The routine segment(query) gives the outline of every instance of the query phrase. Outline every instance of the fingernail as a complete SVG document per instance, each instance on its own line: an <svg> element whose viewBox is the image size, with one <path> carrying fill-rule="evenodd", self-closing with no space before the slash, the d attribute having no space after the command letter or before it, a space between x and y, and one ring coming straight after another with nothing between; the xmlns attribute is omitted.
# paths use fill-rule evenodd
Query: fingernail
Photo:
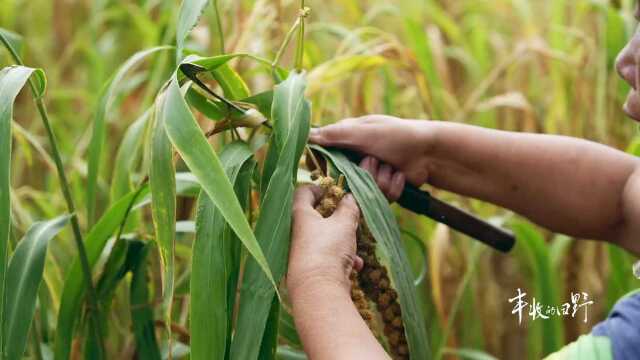
<svg viewBox="0 0 640 360"><path fill-rule="evenodd" d="M319 135L320 131L318 128L311 128L310 131L310 136L315 136Z"/></svg>

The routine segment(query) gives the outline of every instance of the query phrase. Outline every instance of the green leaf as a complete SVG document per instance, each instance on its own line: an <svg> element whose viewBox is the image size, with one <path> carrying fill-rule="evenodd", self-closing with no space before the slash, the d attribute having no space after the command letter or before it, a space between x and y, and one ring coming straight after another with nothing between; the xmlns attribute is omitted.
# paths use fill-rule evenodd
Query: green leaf
<svg viewBox="0 0 640 360"><path fill-rule="evenodd" d="M556 281L557 273L552 264L550 249L541 233L532 225L523 221L515 221L511 226L516 236L520 240L518 243L527 255L530 265L533 270L535 297L542 304L556 304L560 303L559 294ZM546 355L560 349L564 343L564 325L561 317L552 317L539 323L534 323L532 326L539 335L542 342L542 355Z"/></svg>
<svg viewBox="0 0 640 360"><path fill-rule="evenodd" d="M276 355L276 359L279 360L306 360L308 359L305 353L301 351L293 349L287 346L279 346L277 349Z"/></svg>
<svg viewBox="0 0 640 360"><path fill-rule="evenodd" d="M167 87L164 111L164 123L167 134L189 168L198 179L201 185L252 256L258 263L269 279L274 289L276 285L264 255L243 212L238 200L234 194L232 186L225 174L219 159L207 141L189 109L182 95L175 76Z"/></svg>
<svg viewBox="0 0 640 360"><path fill-rule="evenodd" d="M239 100L250 96L250 92L246 84L240 75L227 64L223 64L215 69L213 72L214 77L222 89L226 97L232 100Z"/></svg>
<svg viewBox="0 0 640 360"><path fill-rule="evenodd" d="M126 131L116 154L110 192L110 198L112 202L124 196L133 190L131 179L131 173L133 173L145 130L153 109L149 109L132 124Z"/></svg>
<svg viewBox="0 0 640 360"><path fill-rule="evenodd" d="M173 149L164 127L165 123L171 115L166 108L167 95L162 93L156 101L155 115L150 145L151 161L149 177L149 181L152 197L152 215L156 242L158 243L162 262L163 287L162 287L164 318L168 331L171 323L171 308L173 299L175 264L175 234L176 212L176 188L175 177L171 175L176 173L173 158Z"/></svg>
<svg viewBox="0 0 640 360"><path fill-rule="evenodd" d="M149 293L149 288L147 258L150 250L152 249L152 243L147 243L140 251L132 270L133 275L131 280L130 293L131 315L133 330L136 342L137 352L140 359L159 360L161 359L160 351L156 339L153 312L151 307L152 299Z"/></svg>
<svg viewBox="0 0 640 360"><path fill-rule="evenodd" d="M497 360L497 358L493 356L482 351L471 349L466 349L463 348L459 349L444 349L442 353L459 357L462 359L475 360Z"/></svg>
<svg viewBox="0 0 640 360"><path fill-rule="evenodd" d="M136 53L132 56L123 64L106 84L100 96L93 123L93 128L89 148L87 184L87 211L89 224L92 225L94 221L96 208L97 188L98 176L106 134L106 118L114 100L117 95L117 91L120 84L127 74L130 71L148 56L160 51L172 49L174 47L168 46L160 46L144 50Z"/></svg>
<svg viewBox="0 0 640 360"><path fill-rule="evenodd" d="M100 334L108 338L108 317L111 312L111 306L117 287L124 278L127 273L130 272L139 261L141 250L146 244L139 240L128 238L120 238L113 246L96 287L96 290L101 310L100 314L103 318L98 322L104 326ZM92 359L97 358L99 349L97 339L93 327L89 326L84 348L85 358Z"/></svg>
<svg viewBox="0 0 640 360"><path fill-rule="evenodd" d="M272 110L272 118L275 123L269 152L277 154L276 168L267 183L259 217L256 227L256 236L267 257L275 279L280 280L286 271L290 238L291 215L295 176L301 151L301 145L306 143L309 129L310 113L310 103L304 98L305 78L302 74L291 73L288 79L275 88ZM249 260L246 264L240 298L240 311L231 350L231 358L246 360L257 359L262 341L255 341L263 338L274 294L273 289L254 261Z"/></svg>
<svg viewBox="0 0 640 360"><path fill-rule="evenodd" d="M14 66L5 68L0 71L0 215L0 259L0 309L4 307L6 274L8 255L8 250L11 222L11 205L10 201L11 187L11 177L10 173L11 167L11 144L12 140L11 131L11 124L13 113L13 104L19 92L24 86L31 75L35 74L39 78L44 79L44 75L41 70L37 70L21 66ZM0 335L0 350L3 347L5 335L3 331ZM40 80L41 86L39 92L44 93L44 80ZM4 323L3 313L0 311L0 324ZM0 331L3 330L0 326Z"/></svg>
<svg viewBox="0 0 640 360"><path fill-rule="evenodd" d="M16 52L16 53L20 54L21 52L23 41L23 37L18 34L12 32L8 30L1 28L0 29L0 34L8 41L10 45Z"/></svg>
<svg viewBox="0 0 640 360"><path fill-rule="evenodd" d="M86 285L78 258L76 256L67 272L61 297L56 334L56 338L54 351L55 359L68 359L76 323L82 308ZM126 215L131 204L141 203L149 190L145 187L140 191L134 191L113 204L93 227L85 239L85 244L90 268L94 267L108 240L125 219Z"/></svg>
<svg viewBox="0 0 640 360"><path fill-rule="evenodd" d="M209 359L215 353L220 359L224 359L231 333L231 326L239 265L239 258L233 248L237 242L221 214L204 191L199 197L196 221L196 236L193 244L190 288L191 294L190 324L191 336L191 359ZM235 185L243 168L253 168L256 164L250 160L253 154L245 143L235 142L226 146L220 154L220 160L231 183ZM240 189L236 186L238 198L248 194L248 189ZM245 179L250 179L251 173L244 172ZM244 187L248 187L250 182L244 181Z"/></svg>
<svg viewBox="0 0 640 360"><path fill-rule="evenodd" d="M33 224L19 243L12 257L8 267L6 304L3 310L5 321L3 325L6 336L5 347L3 353L5 359L17 359L22 358L25 348L27 338L35 310L37 296L43 273L48 242L61 231L70 219L70 215L65 215L52 220Z"/></svg>
<svg viewBox="0 0 640 360"><path fill-rule="evenodd" d="M223 119L227 113L224 109L224 105L217 101L212 100L201 94L197 91L191 88L186 93L185 97L189 104L210 119L216 121Z"/></svg>
<svg viewBox="0 0 640 360"><path fill-rule="evenodd" d="M431 358L430 350L424 317L416 289L413 284L413 275L407 255L401 245L401 235L396 221L388 202L369 173L350 161L340 152L336 150L329 151L317 146L312 147L320 151L329 157L332 162L345 177L349 188L360 207L363 217L377 242L379 250L387 262L392 281L398 291L403 320L411 357L418 359L427 359Z"/></svg>
<svg viewBox="0 0 640 360"><path fill-rule="evenodd" d="M208 3L208 0L184 0L180 7L176 32L177 50L176 54L178 64L182 59L182 52L184 48L185 41L190 32L196 25L205 8Z"/></svg>

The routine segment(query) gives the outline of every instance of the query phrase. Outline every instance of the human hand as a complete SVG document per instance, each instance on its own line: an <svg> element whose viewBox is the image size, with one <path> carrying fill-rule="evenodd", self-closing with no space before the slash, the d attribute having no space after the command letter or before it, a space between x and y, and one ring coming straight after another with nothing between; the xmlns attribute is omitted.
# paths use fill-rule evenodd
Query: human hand
<svg viewBox="0 0 640 360"><path fill-rule="evenodd" d="M386 169L389 165L402 173L410 183L419 186L427 182L429 171L429 154L433 146L434 133L429 130L429 121L405 120L394 117L381 115L371 115L362 117L346 119L334 124L319 128L312 129L310 135L310 141L319 145L336 147L353 150L363 154L372 156L387 164L379 166L377 160L364 166L369 171L377 169L377 174L372 174L377 181L379 176L383 181L377 183L389 198L399 195L397 185L392 187L394 169ZM400 180L396 179L397 184Z"/></svg>
<svg viewBox="0 0 640 360"><path fill-rule="evenodd" d="M348 295L350 290L350 283L349 276L353 269L360 270L364 264L356 254L356 230L358 226L360 211L352 195L348 194L341 201L332 216L324 219L314 207L322 195L321 189L314 185L305 185L296 190L293 206L292 242L290 252L287 279L287 287L291 296L295 297L297 292L306 290L311 286L331 286L343 289Z"/></svg>

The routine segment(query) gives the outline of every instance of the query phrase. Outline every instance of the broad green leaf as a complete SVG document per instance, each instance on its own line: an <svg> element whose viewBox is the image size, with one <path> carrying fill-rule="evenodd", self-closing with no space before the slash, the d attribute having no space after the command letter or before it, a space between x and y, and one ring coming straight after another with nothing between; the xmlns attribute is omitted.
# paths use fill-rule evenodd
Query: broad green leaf
<svg viewBox="0 0 640 360"><path fill-rule="evenodd" d="M5 284L8 255L9 238L11 223L11 205L10 201L11 187L11 177L10 173L11 167L11 144L12 140L11 131L11 124L13 113L13 104L19 92L24 86L31 75L35 73L39 77L44 78L42 71L20 66L13 66L5 68L0 71L0 309L3 309L5 298ZM0 350L3 347L5 335L3 331L0 335ZM0 311L0 324L4 323L3 315ZM40 93L44 93L44 82L41 80L42 86Z"/></svg>
<svg viewBox="0 0 640 360"><path fill-rule="evenodd" d="M233 188L226 175L218 157L209 144L195 120L184 99L175 76L167 87L164 111L164 125L169 138L191 171L198 179L202 187L211 199L252 256L258 263L269 279L275 289L275 283L264 254L260 247L244 214L238 200L234 195Z"/></svg>
<svg viewBox="0 0 640 360"><path fill-rule="evenodd" d="M165 108L167 99L166 94L161 94L156 101L155 114L150 144L151 162L149 176L149 181L152 197L152 215L156 241L159 247L162 263L163 286L162 290L164 317L168 331L171 323L171 308L173 299L175 264L175 234L176 212L176 196L175 169L173 157L173 148L165 130L165 121L169 120L165 117L170 115Z"/></svg>
<svg viewBox="0 0 640 360"><path fill-rule="evenodd" d="M292 348L288 346L278 346L276 354L276 360L306 360L308 359L305 353L301 351Z"/></svg>
<svg viewBox="0 0 640 360"><path fill-rule="evenodd" d="M226 97L232 100L239 100L250 96L250 92L246 84L240 75L227 64L223 64L215 69L212 73L214 77L222 89Z"/></svg>
<svg viewBox="0 0 640 360"><path fill-rule="evenodd" d="M152 303L152 299L149 293L149 288L147 258L150 250L152 249L152 243L148 243L140 251L137 261L133 265L130 292L131 317L138 355L140 359L157 360L161 359L160 352L156 338L154 323L153 310L150 305Z"/></svg>
<svg viewBox="0 0 640 360"><path fill-rule="evenodd" d="M460 348L462 349L444 349L441 353L456 356L462 359L471 360L497 360L497 358L493 356L482 351L470 349Z"/></svg>
<svg viewBox="0 0 640 360"><path fill-rule="evenodd" d="M208 3L208 0L183 0L179 12L176 32L177 50L176 57L177 55L177 62L182 61L182 53L187 36L196 25L205 8Z"/></svg>
<svg viewBox="0 0 640 360"><path fill-rule="evenodd" d="M584 335L579 337L576 341L562 348L561 350L546 357L545 360L613 360L613 351L611 341L608 337L588 335Z"/></svg>
<svg viewBox="0 0 640 360"><path fill-rule="evenodd" d="M190 88L187 92L185 96L186 99L190 105L210 119L216 121L223 119L225 116L226 112L224 109L224 105L218 101L212 100L201 94L193 88Z"/></svg>
<svg viewBox="0 0 640 360"><path fill-rule="evenodd" d="M533 270L535 297L542 304L559 304L560 300L556 282L557 272L552 266L550 250L541 233L531 224L521 221L516 221L511 226L516 236L520 240L518 243L527 255L530 265ZM541 322L532 324L532 330L539 334L539 339L542 343L542 355L546 355L560 349L564 343L564 327L561 317L552 317Z"/></svg>
<svg viewBox="0 0 640 360"><path fill-rule="evenodd" d="M131 175L138 159L138 154L140 150L143 136L153 110L148 110L129 127L125 133L116 155L111 185L110 196L111 202L115 201L133 190Z"/></svg>
<svg viewBox="0 0 640 360"><path fill-rule="evenodd" d="M282 309L280 314L279 323L279 335L285 340L287 344L300 348L302 347L301 341L298 334L293 317L286 309Z"/></svg>
<svg viewBox="0 0 640 360"><path fill-rule="evenodd" d="M255 228L257 238L266 255L276 280L280 280L286 271L290 237L291 211L295 177L294 174L300 158L301 148L300 144L306 144L309 129L310 113L310 103L304 98L305 78L303 74L291 73L287 80L275 87L272 111L272 118L274 122L274 130L269 151L277 154L277 166L268 181L262 181L269 184L265 189L259 218ZM274 290L270 285L268 280L259 269L255 261L249 260L246 264L240 298L240 311L231 350L231 359L249 360L258 358L259 353L274 295Z"/></svg>
<svg viewBox="0 0 640 360"><path fill-rule="evenodd" d="M378 249L385 256L392 281L395 285L398 293L407 340L412 358L421 359L429 359L431 356L424 316L416 289L413 284L413 275L407 255L401 245L401 235L396 221L388 202L369 173L350 161L340 152L336 150L328 151L314 145L314 148L320 151L329 157L332 162L345 177L349 188L360 207L362 215L372 234L377 241Z"/></svg>
<svg viewBox="0 0 640 360"><path fill-rule="evenodd" d="M196 236L193 244L191 272L191 300L190 319L191 341L191 359L210 359L212 354L216 354L219 358L224 359L231 334L232 317L239 265L239 259L234 252L234 245L238 244L220 212L205 192L202 192L199 199L196 221ZM253 154L245 143L235 142L226 146L220 154L220 160L231 183L235 185L242 168L254 168L254 163L250 160ZM249 189L240 189L236 186L238 196L247 195ZM249 183L245 181L244 187L248 187ZM250 178L250 172L245 177Z"/></svg>
<svg viewBox="0 0 640 360"><path fill-rule="evenodd" d="M106 118L114 100L118 94L118 87L127 74L131 70L147 57L157 52L172 49L172 46L160 46L141 51L136 53L132 56L123 64L106 84L100 96L93 123L93 128L89 148L87 184L87 211L89 225L93 224L95 217L97 193L97 186L99 171L106 134Z"/></svg>
<svg viewBox="0 0 640 360"><path fill-rule="evenodd" d="M8 30L1 28L0 29L0 33L9 43L12 48L19 54L21 53L22 46L23 42L23 37L18 34L12 32Z"/></svg>
<svg viewBox="0 0 640 360"><path fill-rule="evenodd" d="M60 302L54 352L55 359L69 359L72 341L76 323L82 309L86 285L78 258L76 256L68 270ZM86 251L90 266L94 267L107 242L124 220L131 205L142 202L149 190L145 187L139 191L135 191L125 196L111 206L92 228L85 240Z"/></svg>
<svg viewBox="0 0 640 360"><path fill-rule="evenodd" d="M96 290L101 310L100 314L103 318L98 322L104 326L101 330L101 335L109 339L108 317L112 310L111 307L117 286L139 261L141 250L145 247L145 243L139 240L128 238L120 238L114 245L110 253L99 280L96 286ZM88 327L84 350L85 354L85 358L92 359L96 358L99 350L95 332L93 331L93 327Z"/></svg>
<svg viewBox="0 0 640 360"><path fill-rule="evenodd" d="M5 322L3 325L6 336L5 347L3 353L3 359L17 359L22 358L25 348L28 334L35 311L36 300L44 269L48 242L60 232L70 219L70 215L65 215L52 220L33 224L19 243L9 263L6 282L7 292L5 308L3 309Z"/></svg>

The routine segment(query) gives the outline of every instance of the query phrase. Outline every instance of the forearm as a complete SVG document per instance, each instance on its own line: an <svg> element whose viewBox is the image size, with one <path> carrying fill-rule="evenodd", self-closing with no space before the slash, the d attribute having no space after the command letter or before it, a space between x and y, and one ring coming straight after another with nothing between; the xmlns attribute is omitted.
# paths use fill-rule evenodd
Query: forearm
<svg viewBox="0 0 640 360"><path fill-rule="evenodd" d="M293 314L296 326L306 352L311 360L339 359L390 359L360 316L349 295L348 291L334 284L310 284L293 290L292 294Z"/></svg>
<svg viewBox="0 0 640 360"><path fill-rule="evenodd" d="M449 123L428 123L434 132L428 156L429 172L429 182L437 187L490 202L511 209L552 230L580 237L609 240L623 218L623 194L630 177L638 166L638 160L624 153L596 143L566 137L505 132Z"/></svg>

